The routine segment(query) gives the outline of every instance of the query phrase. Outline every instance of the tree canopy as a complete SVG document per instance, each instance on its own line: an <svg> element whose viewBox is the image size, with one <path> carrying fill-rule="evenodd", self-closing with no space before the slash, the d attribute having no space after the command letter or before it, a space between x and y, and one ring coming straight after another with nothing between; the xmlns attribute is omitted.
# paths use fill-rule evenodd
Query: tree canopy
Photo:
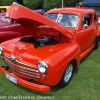
<svg viewBox="0 0 100 100"><path fill-rule="evenodd" d="M0 0L0 5L3 6L8 6L12 4L14 2L18 2L18 3L27 7L31 9L41 9L39 8L48 9L46 10L50 9L57 8L62 6L62 0ZM81 0L63 0L64 2L64 7L71 6L76 6L76 3L83 1Z"/></svg>

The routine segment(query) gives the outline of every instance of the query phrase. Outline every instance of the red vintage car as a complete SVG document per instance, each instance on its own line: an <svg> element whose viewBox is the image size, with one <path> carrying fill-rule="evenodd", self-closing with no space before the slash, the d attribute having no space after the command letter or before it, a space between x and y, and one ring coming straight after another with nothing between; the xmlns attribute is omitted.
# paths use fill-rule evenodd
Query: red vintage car
<svg viewBox="0 0 100 100"><path fill-rule="evenodd" d="M10 39L22 36L29 34L27 35L32 34L30 33L20 24L14 20L11 19L6 17L5 15L5 11L4 13L0 13L0 43Z"/></svg>
<svg viewBox="0 0 100 100"><path fill-rule="evenodd" d="M98 24L98 20L96 12L94 10L86 8L80 8L76 7L68 8L61 8L53 9L47 12L46 12L45 16L43 16L27 8L17 4L12 4L8 11L6 15L7 17L15 20L22 25L30 32L34 35L32 35L23 37L10 40L6 42L1 43L0 46L0 54L3 60L7 66L2 66L1 65L0 70L5 76L5 77L16 84L18 84L30 89L38 91L45 92L50 91L50 86L54 86L58 84L62 87L65 87L70 81L72 77L74 72L79 66L81 60L94 48L98 48L100 41L100 32L97 30L99 29ZM11 69L11 72L8 72L7 69Z"/></svg>

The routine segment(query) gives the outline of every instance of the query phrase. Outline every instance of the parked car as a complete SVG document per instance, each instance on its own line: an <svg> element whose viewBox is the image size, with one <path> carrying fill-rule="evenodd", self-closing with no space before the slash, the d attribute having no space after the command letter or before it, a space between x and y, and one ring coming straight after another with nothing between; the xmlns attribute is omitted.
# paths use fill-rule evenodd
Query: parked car
<svg viewBox="0 0 100 100"><path fill-rule="evenodd" d="M7 41L0 44L0 54L3 60L7 66L2 66L0 67L0 71L4 74L6 78L15 83L30 89L38 91L45 92L50 91L50 86L54 86L58 84L62 87L65 87L69 83L72 78L75 69L78 69L80 62L86 55L90 53L90 51L94 48L98 48L100 41L100 33L98 30L98 20L97 15L95 11L91 9L73 7L65 8L52 9L52 10L46 12L45 16L41 16L41 15L27 8L20 5L14 4L9 8L9 9L6 16L15 20L22 25L29 31L33 34L32 35L18 38ZM7 69L11 69L11 73L7 71Z"/></svg>
<svg viewBox="0 0 100 100"><path fill-rule="evenodd" d="M32 10L42 15L43 15L45 14L37 10Z"/></svg>
<svg viewBox="0 0 100 100"><path fill-rule="evenodd" d="M10 6L0 6L0 13L6 12L9 7Z"/></svg>
<svg viewBox="0 0 100 100"><path fill-rule="evenodd" d="M46 13L46 10L42 9L35 9L37 10L33 10L43 15Z"/></svg>
<svg viewBox="0 0 100 100"><path fill-rule="evenodd" d="M10 39L22 36L29 34L27 35L32 34L30 33L20 24L14 20L9 18L4 15L7 13L4 12L2 13L0 13L0 43Z"/></svg>

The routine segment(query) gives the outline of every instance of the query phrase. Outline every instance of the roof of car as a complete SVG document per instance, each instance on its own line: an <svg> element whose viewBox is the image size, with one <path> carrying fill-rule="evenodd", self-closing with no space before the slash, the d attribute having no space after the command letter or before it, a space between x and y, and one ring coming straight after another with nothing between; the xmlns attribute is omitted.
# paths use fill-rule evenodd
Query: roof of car
<svg viewBox="0 0 100 100"><path fill-rule="evenodd" d="M48 11L47 11L46 15L48 13L67 13L80 14L84 14L88 12L96 12L92 9L91 9L83 7L68 7L64 8L55 8Z"/></svg>

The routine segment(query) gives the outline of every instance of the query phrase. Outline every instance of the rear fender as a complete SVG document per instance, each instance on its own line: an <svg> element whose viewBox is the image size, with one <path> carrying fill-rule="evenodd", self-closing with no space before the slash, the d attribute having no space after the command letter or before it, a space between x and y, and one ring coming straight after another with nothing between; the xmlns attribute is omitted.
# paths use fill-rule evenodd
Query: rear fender
<svg viewBox="0 0 100 100"><path fill-rule="evenodd" d="M100 36L100 26L98 27L97 36Z"/></svg>

